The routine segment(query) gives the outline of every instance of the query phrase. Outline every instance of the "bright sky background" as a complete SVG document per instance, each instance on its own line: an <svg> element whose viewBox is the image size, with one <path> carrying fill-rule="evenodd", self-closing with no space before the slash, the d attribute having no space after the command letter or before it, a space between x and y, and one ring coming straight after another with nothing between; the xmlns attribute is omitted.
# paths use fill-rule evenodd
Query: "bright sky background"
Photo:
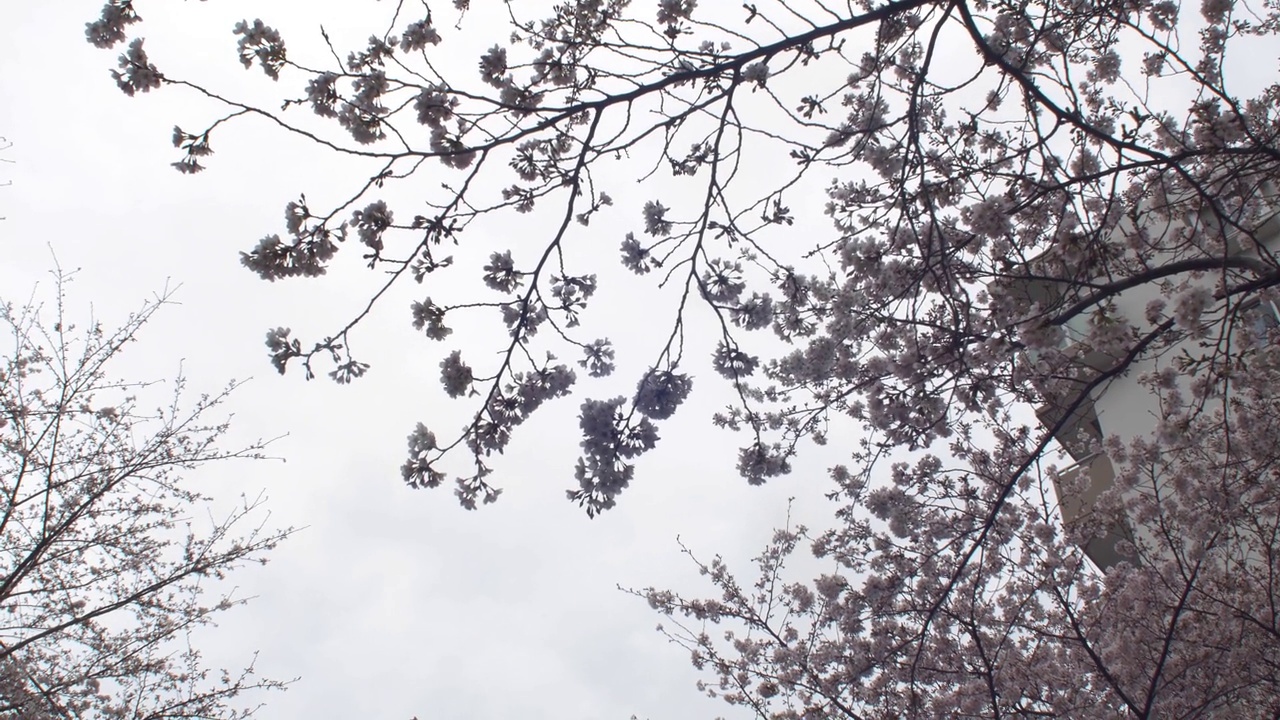
<svg viewBox="0 0 1280 720"><path fill-rule="evenodd" d="M701 698L686 653L653 631L659 617L615 585L699 590L697 571L678 551L677 535L704 558L719 552L753 579L745 563L786 519L788 496L797 496L796 519L822 525L826 457L810 454L792 476L761 488L748 487L733 469L739 437L710 427L709 415L728 398L708 365L695 365L695 400L659 427L664 442L640 464L637 480L613 510L593 522L565 499L579 438L575 414L580 399L628 393L666 328L635 281L618 279L616 243L639 222L639 205L623 206L601 230L603 333L619 344L620 373L614 386L580 383L578 394L540 411L511 444L496 479L507 490L499 503L472 514L460 509L448 489L411 492L398 478L407 433L419 419L443 430L461 425L463 407L446 399L437 382L439 361L456 343L431 344L410 327L407 305L424 293L414 286L391 298L357 336L371 374L350 386L274 374L263 343L266 328L288 324L311 339L346 320L378 278L348 261L323 280L265 283L239 266L238 255L265 234L282 231L283 206L300 191L317 200L345 192L350 163L254 123L214 136L209 171L184 177L168 166L180 157L168 141L174 123L194 128L211 117L210 107L188 91L168 89L131 99L118 92L108 74L117 53L98 51L83 40L84 23L96 17L101 0L8 3L0 35L7 72L0 76L0 133L14 143L0 188L0 298L22 300L53 265L51 248L64 268L82 268L71 290L72 307L111 322L167 284L180 284L179 306L163 311L116 371L137 378L167 378L183 369L195 391L215 389L231 378L254 378L232 401L238 438L286 436L271 449L288 462L223 465L193 478L224 501L265 488L275 523L307 527L277 551L271 565L236 575L237 595L258 598L230 614L207 640L210 659L233 666L260 649L258 668L265 675L302 678L285 694L268 697L261 718L607 718L684 719L734 715L720 702ZM160 69L263 100L302 94L301 87L271 88L258 69L246 73L236 60L232 24L257 13L281 29L292 48L318 41L317 17L325 17L340 50L386 27L390 6L366 1L166 3L138 1L149 53ZM470 236L476 258L530 231L516 216L508 227L491 227L493 248ZM478 288L479 273L449 272L438 281Z"/></svg>

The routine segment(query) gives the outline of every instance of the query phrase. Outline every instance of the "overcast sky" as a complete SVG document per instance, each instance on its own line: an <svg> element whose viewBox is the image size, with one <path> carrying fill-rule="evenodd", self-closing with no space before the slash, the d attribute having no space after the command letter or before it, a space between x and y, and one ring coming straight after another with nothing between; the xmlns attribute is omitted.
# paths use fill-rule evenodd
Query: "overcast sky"
<svg viewBox="0 0 1280 720"><path fill-rule="evenodd" d="M276 524L307 527L277 551L270 566L234 577L237 593L258 599L228 615L208 644L210 658L233 665L260 649L259 671L278 677L302 677L287 693L270 697L261 718L625 718L631 715L666 720L736 715L697 692L687 654L653 631L659 619L645 604L616 590L616 584L698 590L697 570L680 555L676 536L707 558L718 552L741 567L785 520L788 496L797 496L796 517L822 524L825 456L810 455L790 478L751 488L733 470L738 437L710 427L709 416L727 397L705 365L696 378L695 401L660 427L664 442L640 464L637 480L613 511L594 521L565 499L579 438L574 414L584 392L602 398L626 392L646 360L624 355L620 385L589 387L539 412L510 445L497 477L506 492L499 503L472 514L460 509L448 490L410 491L398 479L408 431L421 419L443 429L461 425L464 410L438 389L438 362L451 345L430 344L409 326L407 306L421 291L410 287L375 314L358 338L371 374L350 386L274 374L262 342L266 328L289 324L313 338L345 320L378 278L347 262L322 281L263 282L239 266L238 253L281 226L283 206L299 192L318 199L344 192L352 164L254 123L213 138L217 153L198 177L179 176L169 136L174 123L195 127L210 117L210 108L191 94L174 88L131 99L118 92L108 74L116 53L96 50L83 40L84 23L97 15L101 0L8 3L0 35L7 72L0 75L0 133L14 143L0 194L0 297L22 299L52 265L51 248L64 268L79 267L71 304L110 323L163 286L180 284L179 306L163 311L116 371L139 378L171 377L182 367L195 389L214 389L230 378L254 378L231 403L240 439L288 434L271 449L287 461L222 466L193 478L223 500L265 488ZM257 9L294 44L316 41L319 16L358 39L386 26L387 3L341 2L269 3L139 3L148 50L160 68L264 100L287 94L237 64L231 26ZM650 347L663 328L621 280L605 287L605 331L622 349ZM614 258L624 223L602 240L602 257ZM478 276L450 273L439 282L478 284ZM512 236L529 228L512 219Z"/></svg>

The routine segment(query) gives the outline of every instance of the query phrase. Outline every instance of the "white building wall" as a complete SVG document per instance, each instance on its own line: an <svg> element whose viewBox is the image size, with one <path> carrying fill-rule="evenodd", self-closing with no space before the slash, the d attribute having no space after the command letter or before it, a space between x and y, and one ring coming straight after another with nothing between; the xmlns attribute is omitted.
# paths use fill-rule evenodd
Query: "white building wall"
<svg viewBox="0 0 1280 720"><path fill-rule="evenodd" d="M1091 410L1104 437L1117 436L1126 443L1136 438L1153 434L1162 417L1160 399L1152 390L1138 381L1140 377L1162 368L1177 368L1176 358L1203 358L1215 351L1200 340L1188 336L1155 354L1146 354L1125 372L1091 391L1092 406L1083 410L1086 414ZM1233 307L1242 302L1237 298L1216 301L1203 316L1205 322L1217 325L1206 330L1211 347L1227 331L1227 322L1235 322L1230 331L1233 342L1250 342L1253 337L1250 323L1270 312L1280 321L1280 313L1270 305L1253 308L1247 322L1240 314L1238 306L1233 313L1226 312L1228 302ZM1069 523L1089 506L1114 480L1114 467L1107 457L1083 457L1077 452L1078 465L1073 471L1090 473L1091 480L1081 498L1059 497L1064 519ZM1116 314L1126 319L1144 333L1155 328L1146 319L1148 303L1158 300L1166 301L1172 313L1177 297L1166 297L1160 283L1143 283L1114 297ZM1280 215L1274 215L1259 228L1255 237L1262 247L1235 247L1242 256L1258 257L1273 252L1280 254ZM1121 559L1115 552L1115 543L1129 534L1129 528L1118 528L1110 535L1091 543L1087 553L1103 568ZM1213 293L1225 276L1219 271L1192 275L1183 273L1169 278L1170 284L1179 284L1194 276L1194 282ZM1070 321L1065 328L1069 343L1087 335L1090 318L1083 313ZM1188 222L1173 222L1158 231L1167 232L1198 227L1196 218ZM1192 376L1180 377L1184 394L1189 395ZM1148 530L1137 528L1138 539L1153 540ZM1187 259L1168 255L1152 265ZM1132 232L1130 225L1115 232ZM1199 257L1213 257L1205 250ZM1266 263L1275 268L1274 259ZM1058 438L1066 445L1068 438Z"/></svg>

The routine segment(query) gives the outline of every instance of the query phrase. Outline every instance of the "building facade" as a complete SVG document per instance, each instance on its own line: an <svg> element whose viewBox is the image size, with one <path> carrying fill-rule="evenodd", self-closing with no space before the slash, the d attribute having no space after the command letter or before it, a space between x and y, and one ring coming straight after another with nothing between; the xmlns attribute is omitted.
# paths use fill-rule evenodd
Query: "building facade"
<svg viewBox="0 0 1280 720"><path fill-rule="evenodd" d="M1055 481L1061 515L1068 528L1086 519L1102 495L1116 484L1117 465L1103 448L1103 439L1114 438L1125 444L1156 432L1166 410L1161 396L1146 379L1162 372L1183 395L1193 393L1197 375L1216 364L1236 362L1253 350L1280 337L1280 308L1274 300L1249 288L1269 286L1257 278L1276 277L1280 266L1280 213L1255 213L1253 222L1236 226L1218 221L1213 211L1187 217L1151 213L1138 223L1125 219L1114 232L1115 245L1135 247L1134 236L1146 242L1144 267L1127 266L1127 275L1095 278L1091 283L1037 279L1022 282L1022 290L1036 305L1047 308L1079 307L1082 292L1105 293L1107 298L1090 310L1071 315L1062 321L1062 357L1070 358L1068 366L1032 373L1041 402L1036 414L1066 457ZM1146 524L1121 521L1083 541L1084 552L1102 571L1126 559L1126 541L1147 540L1150 547L1157 544ZM1109 351L1094 340L1102 334L1101 323L1125 323L1129 339ZM1201 303L1191 324L1186 303ZM1155 477L1156 491L1174 492ZM1035 365L1041 358L1034 352L1025 360ZM1263 189L1274 199L1270 183Z"/></svg>

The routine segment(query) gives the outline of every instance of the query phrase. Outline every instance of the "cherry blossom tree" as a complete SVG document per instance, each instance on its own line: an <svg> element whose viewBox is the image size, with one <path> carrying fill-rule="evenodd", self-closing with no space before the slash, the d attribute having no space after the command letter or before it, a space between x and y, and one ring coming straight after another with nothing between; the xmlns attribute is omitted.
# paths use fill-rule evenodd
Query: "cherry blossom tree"
<svg viewBox="0 0 1280 720"><path fill-rule="evenodd" d="M408 315L428 339L446 343L462 318L497 316L506 335L497 348L450 348L439 356L443 388L475 410L456 434L425 423L412 432L402 477L414 488L453 482L465 507L497 499L496 458L536 409L616 367L612 343L580 332L603 276L581 248L611 234L626 268L679 299L667 338L622 395L581 401L581 453L569 497L594 514L613 506L666 421L692 393L692 369L709 362L738 400L713 420L745 437L736 467L751 484L787 473L806 442L837 439L851 460L831 469L838 522L810 545L834 569L811 583L787 579L783 561L811 535L785 529L760 559L762 578L747 590L720 560L703 564L718 597L702 601L655 589L638 592L679 622L671 632L714 679L706 688L765 717L1277 716L1277 464L1277 179L1280 175L1280 91L1273 58L1280 8L1226 0L1013 3L983 0L771 1L708 7L692 0L509 2L480 19L469 5L398 2L362 46L299 58L266 20L235 24L239 62L283 87L283 106L260 107L154 64L135 31L144 3L112 0L86 33L101 48L126 44L113 77L128 95L166 88L209 97L227 111L174 130L178 172L194 173L213 163L212 137L254 115L327 151L369 163L341 203L317 208L301 194L286 205L284 226L241 254L245 267L271 282L317 277L349 254L386 278L373 297L319 341L272 329L266 338L274 366L351 383L371 369L350 350L360 324L399 283L425 286ZM550 229L538 245L491 244L485 222L508 213L546 215ZM445 299L433 289L475 252L488 257L473 297ZM1137 428L1109 425L1098 404L1141 395L1155 404ZM1113 560L1095 564L1085 550L1105 539ZM488 47L459 67L451 47ZM413 188L416 205L396 207L397 187ZM1104 461L1112 479L1098 486L1093 465Z"/></svg>
<svg viewBox="0 0 1280 720"><path fill-rule="evenodd" d="M215 461L260 456L261 444L234 450L224 446L225 423L208 424L227 393L186 401L180 377L166 403L154 411L145 405L156 386L113 379L107 370L168 296L146 304L114 331L95 322L76 327L63 304L66 276L58 275L52 303L2 304L0 314L10 341L0 355L0 618L0 711L15 718L248 718L257 710L240 695L284 687L281 682L256 676L251 662L239 671L217 670L203 660L192 631L211 625L219 613L244 602L217 589L217 582L245 563L264 563L267 552L291 532L263 525L262 498L243 498L236 506L219 509L183 475Z"/></svg>

